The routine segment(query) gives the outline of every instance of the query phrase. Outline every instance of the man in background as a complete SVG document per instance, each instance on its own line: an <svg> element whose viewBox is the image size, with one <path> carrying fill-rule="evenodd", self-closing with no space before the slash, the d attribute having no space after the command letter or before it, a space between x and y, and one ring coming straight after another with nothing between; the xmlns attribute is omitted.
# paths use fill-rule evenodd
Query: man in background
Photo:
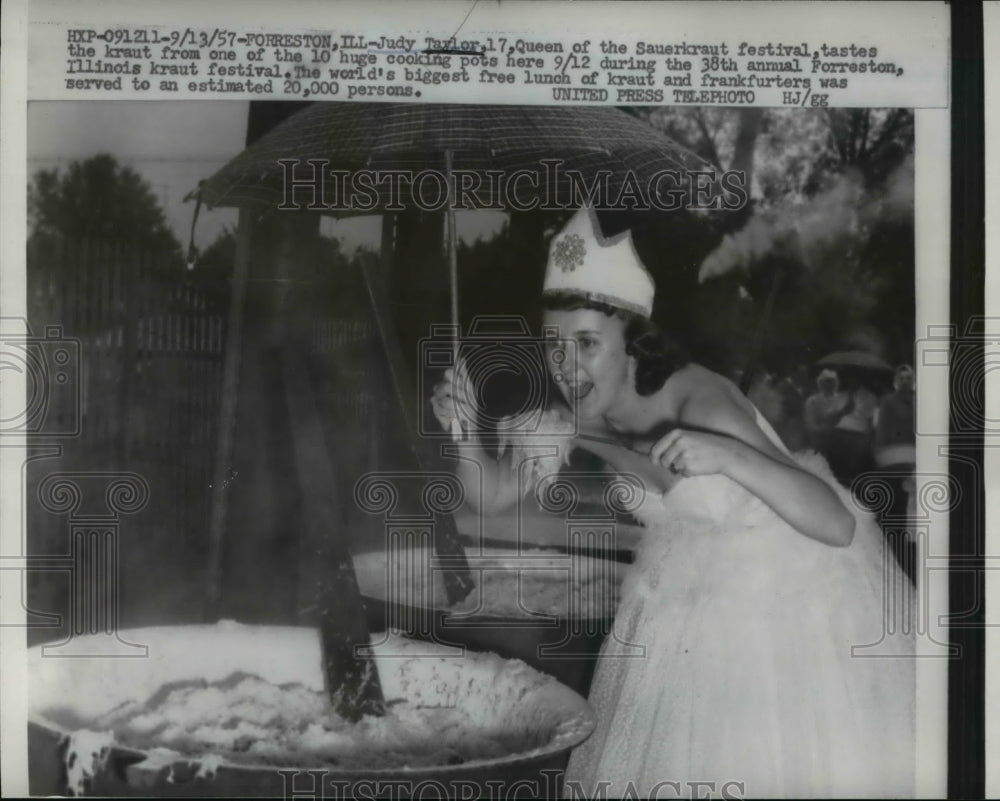
<svg viewBox="0 0 1000 801"><path fill-rule="evenodd" d="M879 404L878 397L865 385L865 381L857 370L844 370L842 388L849 398L847 407L836 421L830 434L830 451L828 458L831 468L839 480L846 486L851 486L857 477L873 467L872 452L874 437L875 419Z"/></svg>
<svg viewBox="0 0 1000 801"><path fill-rule="evenodd" d="M825 369L819 373L816 381L819 391L808 398L804 406L804 419L807 439L811 447L829 459L831 431L843 416L849 412L850 399L847 394L839 391L839 382L837 374L833 370Z"/></svg>
<svg viewBox="0 0 1000 801"><path fill-rule="evenodd" d="M915 376L912 366L902 365L895 370L893 385L894 391L885 396L879 405L874 444L874 455L877 465L881 467L898 464L915 464Z"/></svg>
<svg viewBox="0 0 1000 801"><path fill-rule="evenodd" d="M873 452L876 465L892 492L891 502L881 515L883 519L890 518L898 521L907 517L910 497L914 491L915 451L915 374L911 365L901 365L896 369L893 384L894 390L883 398L878 409ZM914 580L915 557L915 543L907 536L893 536L889 543L907 574ZM898 524L894 529L899 530Z"/></svg>

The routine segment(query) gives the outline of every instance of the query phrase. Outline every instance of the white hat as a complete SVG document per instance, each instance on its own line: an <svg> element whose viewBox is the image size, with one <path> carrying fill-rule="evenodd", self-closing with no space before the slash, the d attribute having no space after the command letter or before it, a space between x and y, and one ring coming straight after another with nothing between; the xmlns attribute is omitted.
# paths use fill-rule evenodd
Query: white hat
<svg viewBox="0 0 1000 801"><path fill-rule="evenodd" d="M635 250L629 230L609 238L604 237L593 209L585 206L573 216L561 232L551 242L542 295L574 294L630 311L646 318L651 317L655 286L654 281L641 262Z"/></svg>

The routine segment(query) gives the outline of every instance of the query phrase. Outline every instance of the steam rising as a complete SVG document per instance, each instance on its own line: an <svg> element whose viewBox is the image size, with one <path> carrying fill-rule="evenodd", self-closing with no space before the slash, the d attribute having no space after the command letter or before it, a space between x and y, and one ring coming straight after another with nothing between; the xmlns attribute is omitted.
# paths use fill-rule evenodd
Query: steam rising
<svg viewBox="0 0 1000 801"><path fill-rule="evenodd" d="M810 198L794 197L756 213L740 231L726 236L718 247L703 260L699 271L699 282L723 275L737 268L744 269L767 255L790 252L810 269L816 264L818 256L845 239L859 235L871 224L877 221L912 215L913 208L913 161L911 155L887 178L883 187L878 193L865 189L858 171L850 171L838 177L828 189Z"/></svg>

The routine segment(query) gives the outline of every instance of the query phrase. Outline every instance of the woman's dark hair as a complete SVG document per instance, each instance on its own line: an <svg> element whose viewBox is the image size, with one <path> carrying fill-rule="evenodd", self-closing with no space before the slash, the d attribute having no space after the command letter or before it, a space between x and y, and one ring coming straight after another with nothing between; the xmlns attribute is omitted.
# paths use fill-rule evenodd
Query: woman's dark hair
<svg viewBox="0 0 1000 801"><path fill-rule="evenodd" d="M689 353L680 343L642 316L600 301L595 301L577 293L545 294L541 300L542 309L554 311L571 311L584 309L598 311L610 317L617 317L624 322L624 336L627 354L636 359L635 391L641 396L649 396L660 390L671 375L690 362Z"/></svg>

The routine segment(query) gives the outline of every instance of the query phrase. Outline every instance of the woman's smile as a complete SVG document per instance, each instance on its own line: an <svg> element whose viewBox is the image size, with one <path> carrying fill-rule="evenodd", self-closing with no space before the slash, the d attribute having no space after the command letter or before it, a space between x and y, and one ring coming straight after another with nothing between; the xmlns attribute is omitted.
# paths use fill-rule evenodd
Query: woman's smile
<svg viewBox="0 0 1000 801"><path fill-rule="evenodd" d="M575 400L577 403L587 397L594 388L593 382L586 380L564 378L563 383L566 388L566 392L567 400Z"/></svg>
<svg viewBox="0 0 1000 801"><path fill-rule="evenodd" d="M556 326L560 336L560 347L550 352L550 369L565 399L582 419L608 415L623 394L628 392L630 381L629 366L630 358L625 352L624 323L620 318L590 309L546 311L545 322L547 326ZM560 353L558 362L555 353Z"/></svg>

